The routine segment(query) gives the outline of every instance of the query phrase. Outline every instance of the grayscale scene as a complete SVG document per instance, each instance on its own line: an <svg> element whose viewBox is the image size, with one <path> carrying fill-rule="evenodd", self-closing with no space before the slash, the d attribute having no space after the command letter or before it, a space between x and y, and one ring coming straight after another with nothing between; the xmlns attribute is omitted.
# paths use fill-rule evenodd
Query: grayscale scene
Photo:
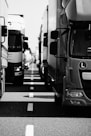
<svg viewBox="0 0 91 136"><path fill-rule="evenodd" d="M91 0L0 0L0 136L91 136Z"/></svg>

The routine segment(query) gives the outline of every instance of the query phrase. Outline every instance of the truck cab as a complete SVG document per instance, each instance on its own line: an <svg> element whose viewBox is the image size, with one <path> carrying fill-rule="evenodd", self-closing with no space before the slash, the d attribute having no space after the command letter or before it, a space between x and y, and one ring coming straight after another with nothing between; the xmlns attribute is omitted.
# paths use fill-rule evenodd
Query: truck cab
<svg viewBox="0 0 91 136"><path fill-rule="evenodd" d="M62 104L64 105L85 106L91 105L91 92L90 94L91 86L91 44L90 46L91 40L91 9L89 5L91 5L91 1L90 0L84 1L86 0L81 0L79 4L79 0L71 0L69 1L65 0L61 1L49 0L49 19L48 48L48 74L50 78L52 87L56 94L61 100L62 98ZM53 7L54 7L54 11L52 12Z"/></svg>

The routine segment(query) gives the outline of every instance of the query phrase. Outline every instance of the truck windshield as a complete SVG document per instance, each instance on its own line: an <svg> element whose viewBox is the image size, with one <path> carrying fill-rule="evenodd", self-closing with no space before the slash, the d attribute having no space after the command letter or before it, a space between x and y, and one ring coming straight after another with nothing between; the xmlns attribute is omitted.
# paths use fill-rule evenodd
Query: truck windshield
<svg viewBox="0 0 91 136"><path fill-rule="evenodd" d="M22 38L20 34L10 34L8 38L8 45L9 43L8 50L11 51L21 51L22 49Z"/></svg>
<svg viewBox="0 0 91 136"><path fill-rule="evenodd" d="M83 29L74 29L71 31L70 46L70 53L72 57L78 57L76 58L83 57L87 57L85 58L91 57L91 30Z"/></svg>

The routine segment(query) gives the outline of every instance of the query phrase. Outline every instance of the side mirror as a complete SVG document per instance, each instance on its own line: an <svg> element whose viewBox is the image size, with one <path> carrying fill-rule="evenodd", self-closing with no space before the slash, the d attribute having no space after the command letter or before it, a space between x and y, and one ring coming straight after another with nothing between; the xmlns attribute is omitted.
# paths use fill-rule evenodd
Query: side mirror
<svg viewBox="0 0 91 136"><path fill-rule="evenodd" d="M2 36L6 37L7 35L7 26L3 25L5 26L1 26L2 32Z"/></svg>
<svg viewBox="0 0 91 136"><path fill-rule="evenodd" d="M55 55L57 54L57 41L53 41L55 42L51 42L50 45L50 54Z"/></svg>
<svg viewBox="0 0 91 136"><path fill-rule="evenodd" d="M23 37L23 40L28 40L28 37Z"/></svg>
<svg viewBox="0 0 91 136"><path fill-rule="evenodd" d="M53 39L57 39L58 37L58 31L56 29L55 31L51 31L51 38Z"/></svg>
<svg viewBox="0 0 91 136"><path fill-rule="evenodd" d="M47 39L45 38L44 37L43 46L47 47Z"/></svg>
<svg viewBox="0 0 91 136"><path fill-rule="evenodd" d="M23 45L24 50L28 49L28 43L26 42L24 42Z"/></svg>
<svg viewBox="0 0 91 136"><path fill-rule="evenodd" d="M44 33L44 37L47 37L47 33Z"/></svg>
<svg viewBox="0 0 91 136"><path fill-rule="evenodd" d="M47 38L48 34L49 33L44 33L43 45L43 46L47 47L47 40L48 36Z"/></svg>

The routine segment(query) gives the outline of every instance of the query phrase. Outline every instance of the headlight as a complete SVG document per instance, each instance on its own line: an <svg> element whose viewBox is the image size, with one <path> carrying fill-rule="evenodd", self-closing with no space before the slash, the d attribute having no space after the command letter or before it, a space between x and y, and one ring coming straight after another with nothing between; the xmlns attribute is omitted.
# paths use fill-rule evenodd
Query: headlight
<svg viewBox="0 0 91 136"><path fill-rule="evenodd" d="M22 68L20 65L19 67L15 67L14 70L15 71L21 71L21 67Z"/></svg>
<svg viewBox="0 0 91 136"><path fill-rule="evenodd" d="M81 92L67 92L67 96L70 97L82 97L83 95L83 93Z"/></svg>

